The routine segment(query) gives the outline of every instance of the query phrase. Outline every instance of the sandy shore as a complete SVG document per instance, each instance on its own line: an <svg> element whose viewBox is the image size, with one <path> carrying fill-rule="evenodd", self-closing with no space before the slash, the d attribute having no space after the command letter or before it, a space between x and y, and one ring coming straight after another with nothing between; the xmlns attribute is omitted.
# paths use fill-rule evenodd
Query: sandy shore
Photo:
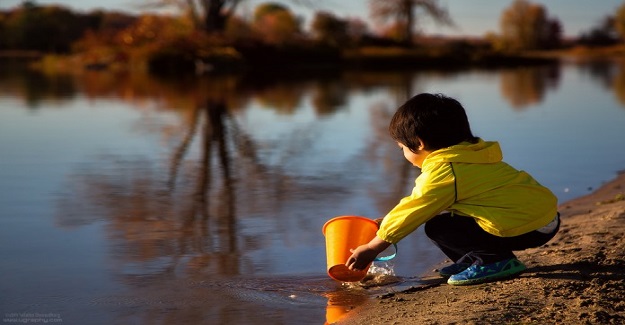
<svg viewBox="0 0 625 325"><path fill-rule="evenodd" d="M551 242L542 247L516 253L529 269L517 278L473 286L461 287L447 285L433 272L423 278L432 280L433 284L422 288L384 295L352 310L338 323L343 324L509 324L625 324L625 173L621 173L616 179L604 185L594 193L562 204L559 209L562 216L561 231Z"/></svg>

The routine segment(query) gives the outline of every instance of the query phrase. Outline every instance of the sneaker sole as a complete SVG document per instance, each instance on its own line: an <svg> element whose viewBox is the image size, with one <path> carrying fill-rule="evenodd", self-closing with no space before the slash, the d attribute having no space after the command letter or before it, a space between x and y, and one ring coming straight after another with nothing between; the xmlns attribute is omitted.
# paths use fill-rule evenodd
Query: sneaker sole
<svg viewBox="0 0 625 325"><path fill-rule="evenodd" d="M461 270L460 272L451 274L445 273L440 273L439 271L439 275L442 277L448 279L446 278L450 278L450 277L459 273L462 272Z"/></svg>

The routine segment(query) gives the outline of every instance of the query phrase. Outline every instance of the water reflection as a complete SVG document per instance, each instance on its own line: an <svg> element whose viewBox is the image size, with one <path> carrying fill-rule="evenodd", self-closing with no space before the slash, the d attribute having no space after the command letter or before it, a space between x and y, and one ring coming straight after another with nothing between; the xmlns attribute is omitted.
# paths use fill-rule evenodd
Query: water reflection
<svg viewBox="0 0 625 325"><path fill-rule="evenodd" d="M75 167L68 177L64 195L58 196L56 223L64 228L100 223L106 233L112 274L128 291L99 301L111 303L130 296L130 307L141 307L141 315L133 316L121 309L119 323L133 322L138 317L157 323L177 319L192 321L212 319L228 323L282 322L319 323L339 318L369 297L367 292L346 290L323 275L323 253L320 226L334 215L353 214L375 217L391 208L412 186L418 170L407 164L387 134L388 122L396 107L412 95L428 88L423 79L453 79L456 74L432 72L379 72L333 71L317 77L293 76L283 79L253 76L207 76L196 79L168 80L136 75L90 72L82 75L51 78L26 74L0 78L0 95L24 99L29 108L43 108L46 101L65 101L80 96L93 100L112 99L130 103L143 114L141 119L133 122L133 132L146 139L158 139L159 148L150 154L105 153ZM560 79L560 66L514 68L496 72L502 96L518 111L543 101L548 92L558 90ZM625 68L618 64L617 69L591 68L594 78L599 78L623 101ZM357 103L349 102L358 94L375 94L382 89L385 95ZM174 306L163 313L154 301L170 301ZM356 132L358 141L350 141L349 137Z"/></svg>
<svg viewBox="0 0 625 325"><path fill-rule="evenodd" d="M363 304L370 299L370 295L364 290L346 293L339 291L329 292L324 295L328 300L326 310L326 324L333 324L339 321L347 315L349 311Z"/></svg>
<svg viewBox="0 0 625 325"><path fill-rule="evenodd" d="M625 105L625 60L605 59L583 59L575 61L580 71L594 80L606 89L613 91L617 100L622 104Z"/></svg>
<svg viewBox="0 0 625 325"><path fill-rule="evenodd" d="M621 69L610 60L582 60L578 62L579 69L586 75L587 75L596 81L600 85L607 89L612 88L613 84L613 80L616 72Z"/></svg>
<svg viewBox="0 0 625 325"><path fill-rule="evenodd" d="M81 194L63 202L60 208L64 213L59 214L60 224L86 223L76 216L99 216L107 221L109 236L119 248L113 253L119 260L119 272L129 278L149 276L176 277L177 273L189 274L204 273L223 275L236 275L245 273L245 263L244 252L260 249L259 244L266 240L249 234L240 234L236 227L236 213L237 191L234 186L235 178L244 183L246 189L264 188L264 193L274 198L284 197L280 184L285 177L276 169L269 171L256 157L253 140L237 126L223 100L212 98L206 100L204 104L183 112L182 139L168 155L169 166L166 173L158 166L158 162L139 160L134 161L124 157L102 157L102 163L109 166L110 174L103 174L100 167L93 170L82 170L79 175L75 175L71 184ZM89 202L99 213L84 213L85 202ZM253 214L253 202L258 200L251 199L245 211ZM198 144L191 149L194 140Z"/></svg>
<svg viewBox="0 0 625 325"><path fill-rule="evenodd" d="M117 98L140 103L158 98L163 107L192 106L191 102L215 95L225 88L231 91L225 98L232 108L244 107L246 101L256 99L266 107L285 114L292 114L308 93L306 89L312 86L314 90L311 94L313 104L319 115L330 114L345 106L347 95L350 90L368 91L382 85L395 85L399 95L398 100L410 94L414 94L415 90L410 84L415 81L413 71L364 73L347 71L327 73L312 79L310 75L302 76L288 76L284 79L279 79L275 76L212 76L199 79L188 77L181 80L165 80L142 74L112 73L89 71L77 76L59 75L47 76L25 68L23 64L7 63L3 62L0 76L0 93L23 99L30 108L40 107L40 100L68 100L79 94L84 95L89 98ZM532 67L520 67L501 71L500 89L502 96L508 100L512 107L521 109L542 102L547 91L557 89L561 78L559 65ZM576 62L581 70L607 89L612 89L619 100L625 97L623 83L625 71L625 62L621 60L605 60L597 59ZM199 89L206 93L198 93Z"/></svg>
<svg viewBox="0 0 625 325"><path fill-rule="evenodd" d="M622 105L624 108L625 106L625 61L621 61L620 63L619 61L619 67L618 72L614 80L613 86L616 97Z"/></svg>
<svg viewBox="0 0 625 325"><path fill-rule="evenodd" d="M19 61L15 62L11 61L7 62L0 61L0 96L9 96L20 99L26 104L25 106L31 109L36 109L42 106L41 101L45 99L61 102L67 102L77 93L76 80L68 75L45 75L28 68L28 66L25 62Z"/></svg>
<svg viewBox="0 0 625 325"><path fill-rule="evenodd" d="M112 246L111 252L115 274L137 294L156 299L164 293L144 290L160 283L177 283L181 278L203 283L201 279L222 279L217 286L220 293L225 288L235 289L237 294L207 298L214 308L211 312L222 313L240 299L242 288L227 286L231 278L252 276L260 266L277 264L281 259L256 253L268 249L274 239L296 232L300 227L280 229L288 212L302 207L301 198L314 202L324 202L331 207L337 193L347 193L352 185L339 179L332 181L321 175L312 180L307 177L296 177L285 169L290 160L310 154L302 150L312 140L287 133L287 139L278 139L281 159L278 163L267 163L272 159L262 158L267 152L259 152L258 147L273 147L276 143L259 143L248 131L252 121L242 126L240 108L231 108L238 93L220 83L218 91L206 80L197 88L179 89L180 94L171 97L158 94L168 101L157 106L172 116L163 122L150 117L136 127L143 132L158 133L166 139L163 161L147 160L141 157L108 155L100 157L97 164L80 168L80 172L72 176L68 191L76 195L64 196L59 202L58 224L71 227L103 220ZM344 101L340 82L319 83L313 92L315 111L322 116L338 112ZM307 95L299 90L287 93L288 86L258 93L254 96L265 107L276 107L279 114L291 114L300 98ZM375 155L362 155L375 164L378 159L388 160L382 165L392 174L395 166L407 172L409 167L394 158L395 164L389 164L386 141L373 136ZM139 101L148 94L140 90L114 90L112 80L107 78L96 88L88 88L87 94L97 93L116 94L132 101ZM385 134L390 105L382 105L371 111L378 116L371 119L376 133ZM397 193L404 187L401 177L393 177L398 185ZM311 289L300 287L294 294ZM378 199L391 196L371 194ZM348 298L349 305L354 308L353 298ZM276 214L268 220L267 211ZM228 320L237 320L236 316L227 316ZM182 312L176 316L190 318ZM255 287L256 294L265 290ZM332 308L339 306L333 299ZM210 317L204 312L199 318ZM325 277L324 282L334 283Z"/></svg>
<svg viewBox="0 0 625 325"><path fill-rule="evenodd" d="M531 105L535 105L543 101L547 91L557 89L560 78L560 70L559 66L548 66L546 67L523 67L502 71L500 85L502 94L508 101L513 108L518 109L523 109Z"/></svg>

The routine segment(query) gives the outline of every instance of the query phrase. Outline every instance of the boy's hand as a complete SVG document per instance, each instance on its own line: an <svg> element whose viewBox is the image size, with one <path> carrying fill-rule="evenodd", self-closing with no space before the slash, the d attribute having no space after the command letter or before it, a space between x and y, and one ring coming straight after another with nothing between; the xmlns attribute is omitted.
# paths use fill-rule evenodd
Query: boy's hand
<svg viewBox="0 0 625 325"><path fill-rule="evenodd" d="M357 271L362 271L374 260L376 256L392 244L387 242L376 236L368 243L364 245L359 246L354 249L350 249L351 255L345 264L350 270Z"/></svg>
<svg viewBox="0 0 625 325"><path fill-rule="evenodd" d="M359 246L355 249L350 249L351 255L346 264L349 270L356 271L362 271L374 260L378 253L374 250L370 248L367 244Z"/></svg>

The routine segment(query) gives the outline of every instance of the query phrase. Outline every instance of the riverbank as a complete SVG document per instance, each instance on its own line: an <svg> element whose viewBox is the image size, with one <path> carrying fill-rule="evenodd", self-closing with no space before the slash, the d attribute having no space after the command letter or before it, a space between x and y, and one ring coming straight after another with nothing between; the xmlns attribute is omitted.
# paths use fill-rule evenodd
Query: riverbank
<svg viewBox="0 0 625 325"><path fill-rule="evenodd" d="M350 311L340 324L556 324L625 324L625 211L625 172L621 172L618 177L591 194L562 204L559 209L562 216L561 231L551 242L542 247L521 252L517 255L529 268L517 278L473 286L461 287L447 285L442 281L435 285L382 296ZM438 278L434 271L425 278Z"/></svg>
<svg viewBox="0 0 625 325"><path fill-rule="evenodd" d="M105 55L101 53L95 54L89 51L63 55L29 52L0 52L0 60L31 60L31 68L51 74L79 74L93 71L136 72L170 76L175 75L233 74L256 73L286 74L293 73L335 71L340 70L355 71L438 70L456 70L477 68L488 69L523 66L550 65L559 63L559 56L541 55L530 53L501 53L490 49L484 45L478 45L460 41L411 47L391 46L363 46L355 48L344 49L308 44L286 47L252 44L233 46L201 46L196 44L190 50L183 46L173 46L156 49L149 52L137 54L129 50L108 49Z"/></svg>
<svg viewBox="0 0 625 325"><path fill-rule="evenodd" d="M89 52L66 55L57 55L25 51L0 51L0 60L33 60L32 68L54 74L80 73L96 70L144 72L169 75L202 74L238 74L248 72L264 72L281 73L309 71L364 70L393 70L420 69L453 70L474 68L489 69L520 66L556 64L564 60L603 60L611 58L622 58L625 53L625 46L621 45L598 47L577 46L559 50L535 51L520 53L501 53L490 49L486 44L455 40L449 40L436 43L429 42L410 48L395 46L363 46L355 48L343 49L310 45L304 46L278 47L254 44L242 46L198 48L189 49L172 46L150 54L135 55L110 49L108 55L93 55Z"/></svg>

